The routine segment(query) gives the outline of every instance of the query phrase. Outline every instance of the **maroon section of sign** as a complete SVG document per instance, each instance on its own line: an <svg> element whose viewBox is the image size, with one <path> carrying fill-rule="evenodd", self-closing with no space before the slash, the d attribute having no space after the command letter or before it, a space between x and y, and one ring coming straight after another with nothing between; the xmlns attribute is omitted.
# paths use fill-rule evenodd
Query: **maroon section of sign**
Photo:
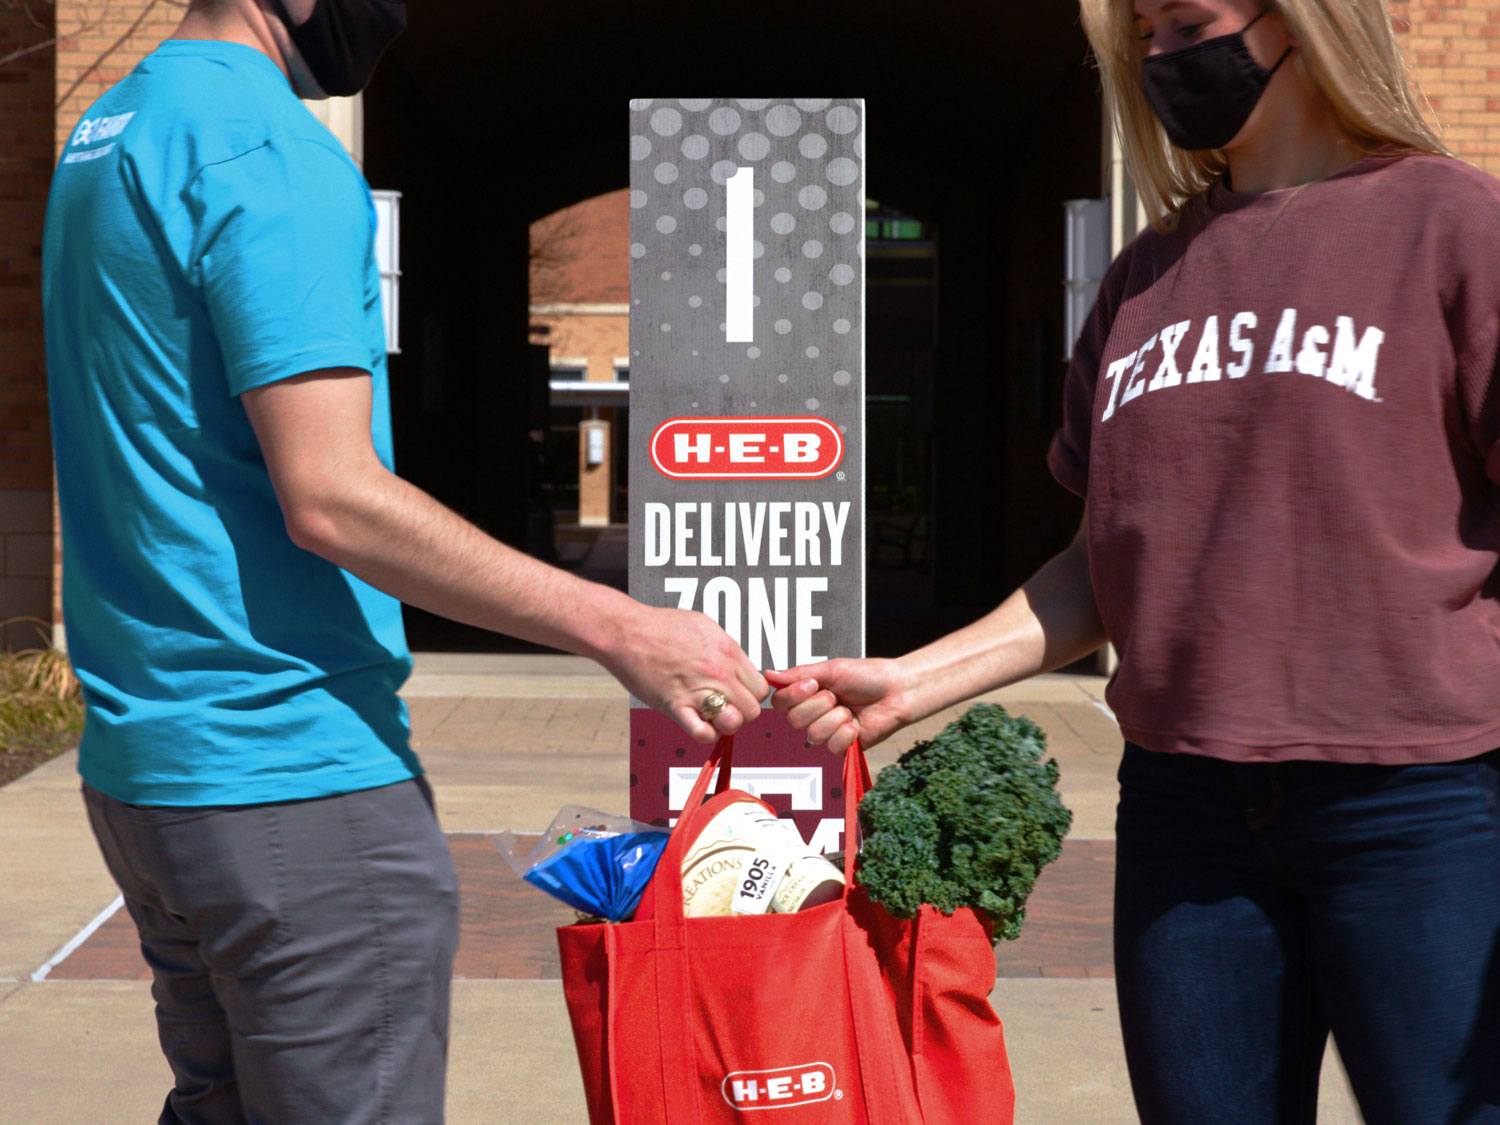
<svg viewBox="0 0 1500 1125"><path fill-rule="evenodd" d="M838 831L843 817L842 758L821 747L806 747L803 733L792 727L781 712L765 711L737 733L733 764L736 777L743 768L745 781L755 775L760 796L783 817L791 817L807 842L817 841L824 852L842 848L842 833ZM712 745L694 741L671 719L649 708L636 707L631 709L630 816L639 821L666 824L680 810L671 807L672 771L680 769L679 790L682 797L709 755ZM803 808L814 795L820 798L819 807ZM751 786L731 781L737 789Z"/></svg>
<svg viewBox="0 0 1500 1125"><path fill-rule="evenodd" d="M775 417L748 416L731 418L681 417L664 420L652 434L649 451L654 468L665 476L678 479L726 480L739 479L816 479L829 475L843 460L844 444L840 430L826 419L813 416Z"/></svg>

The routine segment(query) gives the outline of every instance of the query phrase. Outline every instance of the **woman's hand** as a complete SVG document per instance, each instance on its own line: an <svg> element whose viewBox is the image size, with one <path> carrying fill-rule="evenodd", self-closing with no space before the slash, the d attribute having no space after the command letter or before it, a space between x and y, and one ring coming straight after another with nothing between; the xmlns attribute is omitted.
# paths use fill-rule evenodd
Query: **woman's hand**
<svg viewBox="0 0 1500 1125"><path fill-rule="evenodd" d="M887 659L851 659L841 658L781 670L765 670L765 677L776 689L772 705L785 713L794 727L805 731L809 746L827 743L829 750L842 755L857 737L863 747L871 748L911 721L909 673L899 661Z"/></svg>

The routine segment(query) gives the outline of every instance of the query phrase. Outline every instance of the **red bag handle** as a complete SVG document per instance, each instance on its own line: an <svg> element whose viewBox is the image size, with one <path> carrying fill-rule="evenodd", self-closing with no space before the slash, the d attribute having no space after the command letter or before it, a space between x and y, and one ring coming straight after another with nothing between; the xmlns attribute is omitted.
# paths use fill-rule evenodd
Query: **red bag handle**
<svg viewBox="0 0 1500 1125"><path fill-rule="evenodd" d="M845 814L844 845L845 898L847 898L854 884L860 840L858 809L861 801L873 784L867 758L857 738L846 751L843 769L843 779Z"/></svg>
<svg viewBox="0 0 1500 1125"><path fill-rule="evenodd" d="M725 736L718 740L703 767L681 811L656 868L652 884L654 904L653 916L656 921L659 946L664 925L680 932L683 923L682 882L681 868L691 821L702 804L715 769L720 771L715 793L721 793L728 788L731 772L733 736ZM680 937L668 947L681 947Z"/></svg>

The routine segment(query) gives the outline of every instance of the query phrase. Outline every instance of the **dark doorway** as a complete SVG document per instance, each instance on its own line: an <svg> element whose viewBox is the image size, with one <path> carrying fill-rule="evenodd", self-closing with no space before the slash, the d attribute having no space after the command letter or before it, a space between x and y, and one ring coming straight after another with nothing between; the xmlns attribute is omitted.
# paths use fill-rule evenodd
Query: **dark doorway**
<svg viewBox="0 0 1500 1125"><path fill-rule="evenodd" d="M528 227L532 221L570 204L624 186L628 169L627 101L657 92L847 91L867 99L869 196L929 234L926 326L874 284L881 270L898 262L871 241L868 370L870 439L900 450L889 463L870 460L871 485L884 487L885 541L870 543L869 652L891 654L921 643L993 606L1072 535L1080 506L1049 478L1043 456L1056 419L1062 370L1063 200L1100 194L1099 88L1073 6L958 2L927 10L890 3L690 5L666 0L594 7L456 0L411 9L409 30L391 52L366 96L366 174L373 186L403 191L402 354L391 357L397 464L400 473L506 542L527 546L536 428L527 356ZM412 648L507 649L514 642L407 610Z"/></svg>

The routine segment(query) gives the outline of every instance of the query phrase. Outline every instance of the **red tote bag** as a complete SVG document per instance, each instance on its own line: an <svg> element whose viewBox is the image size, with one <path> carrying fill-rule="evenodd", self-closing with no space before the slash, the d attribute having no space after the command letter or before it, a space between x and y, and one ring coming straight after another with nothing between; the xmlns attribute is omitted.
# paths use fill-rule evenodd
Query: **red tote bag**
<svg viewBox="0 0 1500 1125"><path fill-rule="evenodd" d="M925 907L916 919L896 920L855 887L857 807L871 780L862 750L854 745L844 760L847 889L841 899L792 914L685 918L682 904L681 863L692 836L728 801L745 797L730 790L732 738L718 743L695 784L633 921L565 926L558 930L565 993L580 1061L591 1125L703 1125L744 1121L756 1125L950 1125L1013 1122L1014 1095L1001 1022L987 1001L996 968L987 924L971 910L947 916ZM720 777L713 799L704 800L716 766Z"/></svg>

